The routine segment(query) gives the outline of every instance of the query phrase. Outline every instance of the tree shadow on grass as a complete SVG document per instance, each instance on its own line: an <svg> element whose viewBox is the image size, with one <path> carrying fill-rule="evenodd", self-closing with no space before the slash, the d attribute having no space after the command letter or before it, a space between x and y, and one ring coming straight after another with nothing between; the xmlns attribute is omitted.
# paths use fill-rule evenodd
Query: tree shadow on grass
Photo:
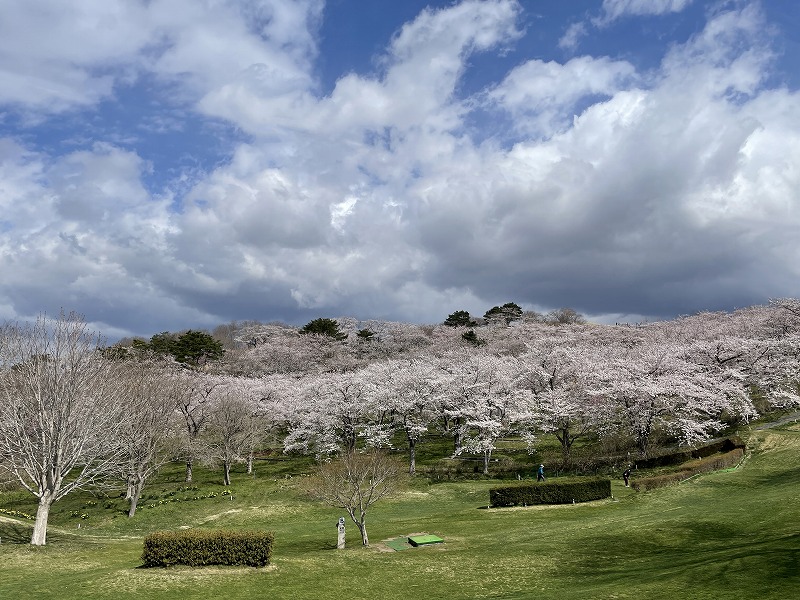
<svg viewBox="0 0 800 600"><path fill-rule="evenodd" d="M710 589L742 589L744 598L748 596L746 589L768 589L780 582L788 589L800 582L800 534L774 532L750 536L735 533L735 529L722 526L714 533L706 526L703 532L672 544L663 539L614 535L596 536L591 546L575 549L574 561L570 566L572 573L599 584L625 580L632 582L646 582L655 579L678 579L690 584L701 582Z"/></svg>
<svg viewBox="0 0 800 600"><path fill-rule="evenodd" d="M33 526L25 524L8 521L0 521L0 542L4 544L6 543L17 544L28 544L30 543L33 530Z"/></svg>

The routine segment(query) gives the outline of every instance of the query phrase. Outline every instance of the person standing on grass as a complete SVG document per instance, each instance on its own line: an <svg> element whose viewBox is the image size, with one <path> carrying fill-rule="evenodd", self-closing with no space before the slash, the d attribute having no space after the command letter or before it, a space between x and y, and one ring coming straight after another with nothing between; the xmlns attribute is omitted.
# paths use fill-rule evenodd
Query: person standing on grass
<svg viewBox="0 0 800 600"><path fill-rule="evenodd" d="M537 473L537 482L541 481L545 481L544 469L544 465L540 463Z"/></svg>
<svg viewBox="0 0 800 600"><path fill-rule="evenodd" d="M629 480L631 472L630 468L625 468L627 469L623 472L623 476L625 487L629 487Z"/></svg>

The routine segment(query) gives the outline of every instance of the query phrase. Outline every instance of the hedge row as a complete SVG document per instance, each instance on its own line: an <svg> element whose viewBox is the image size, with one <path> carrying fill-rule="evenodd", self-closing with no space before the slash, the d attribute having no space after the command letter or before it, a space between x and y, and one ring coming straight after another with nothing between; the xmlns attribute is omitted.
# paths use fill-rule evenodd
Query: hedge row
<svg viewBox="0 0 800 600"><path fill-rule="evenodd" d="M636 466L640 469L679 465L691 460L711 456L717 454L730 452L736 449L745 449L745 444L739 437L731 437L718 440L691 450L686 450L653 457L646 459L640 459L636 461Z"/></svg>
<svg viewBox="0 0 800 600"><path fill-rule="evenodd" d="M531 477L535 476L535 470L529 464L520 464L508 458L494 459L490 462L488 475L483 474L483 458L469 459L453 459L440 459L429 465L417 466L416 473L435 481L452 481L489 478L496 479L516 479L520 476L526 476Z"/></svg>
<svg viewBox="0 0 800 600"><path fill-rule="evenodd" d="M724 469L738 464L744 456L744 451L741 447L728 452L695 460L684 464L677 472L634 480L631 485L636 491L645 491L662 487L683 481L695 475Z"/></svg>
<svg viewBox="0 0 800 600"><path fill-rule="evenodd" d="M559 481L539 483L530 483L489 489L490 499L490 505L495 507L516 506L523 506L539 504L564 504L591 501L611 497L611 480L602 478L588 478L570 481Z"/></svg>
<svg viewBox="0 0 800 600"><path fill-rule="evenodd" d="M215 565L242 565L259 567L269 565L275 535L271 532L239 532L219 530L204 531L186 530L171 532L165 531L152 533L145 538L142 559L145 567L169 566L179 564L192 566Z"/></svg>

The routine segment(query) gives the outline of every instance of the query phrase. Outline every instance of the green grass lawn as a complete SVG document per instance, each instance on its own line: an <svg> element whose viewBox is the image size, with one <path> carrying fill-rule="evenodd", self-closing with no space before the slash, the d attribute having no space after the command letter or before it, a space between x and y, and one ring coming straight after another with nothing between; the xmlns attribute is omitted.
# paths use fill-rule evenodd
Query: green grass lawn
<svg viewBox="0 0 800 600"><path fill-rule="evenodd" d="M487 509L488 490L499 482L483 480L432 484L417 479L397 497L375 505L367 516L371 547L362 549L355 525L348 523L348 549L336 551L336 521L343 512L311 502L300 493L303 477L289 477L286 462L259 462L254 478L236 471L231 495L223 497L219 474L197 470L197 490L181 491L180 468L177 464L146 490L145 507L131 520L122 515L123 501L85 495L69 497L54 506L47 547L29 547L30 521L4 518L0 521L0 598L98 598L284 599L345 598L384 599L411 597L460 599L487 598L517 599L658 598L760 599L796 597L800 576L800 427L754 433L750 441L753 452L739 469L701 476L677 486L640 493L613 482L614 499L581 505L500 509ZM267 528L277 534L272 567L139 569L143 536L154 530L187 527ZM446 542L397 552L380 542L417 533L434 534ZM19 493L0 493L0 507L33 512L34 503ZM180 501L158 502L180 496Z"/></svg>

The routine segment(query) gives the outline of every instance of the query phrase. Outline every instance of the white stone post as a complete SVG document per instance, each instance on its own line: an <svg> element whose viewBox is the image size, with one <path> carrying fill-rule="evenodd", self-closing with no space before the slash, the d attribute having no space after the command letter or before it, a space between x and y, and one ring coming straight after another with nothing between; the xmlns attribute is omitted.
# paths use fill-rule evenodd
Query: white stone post
<svg viewBox="0 0 800 600"><path fill-rule="evenodd" d="M337 526L338 532L337 549L345 549L345 518L341 517L338 522Z"/></svg>

